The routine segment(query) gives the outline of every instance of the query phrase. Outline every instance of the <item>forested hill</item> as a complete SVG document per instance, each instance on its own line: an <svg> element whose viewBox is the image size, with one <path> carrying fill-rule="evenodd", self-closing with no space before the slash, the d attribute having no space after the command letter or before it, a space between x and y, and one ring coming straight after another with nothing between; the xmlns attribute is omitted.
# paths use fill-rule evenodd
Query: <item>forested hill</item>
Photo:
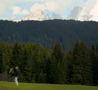
<svg viewBox="0 0 98 90"><path fill-rule="evenodd" d="M17 22L6 21L2 21L1 19L0 24L0 39L1 43L2 41L10 43L13 43L15 41L23 43L21 42L29 43L27 42L35 43L39 43L43 45L44 47L52 49L55 43L59 41L60 41L61 44L63 48L63 50L67 51L73 48L73 46L77 39L79 40L83 40L87 45L87 46L91 46L92 43L96 43L98 40L98 22L87 21L83 22L71 20L56 20L40 21L24 21L16 23Z"/></svg>

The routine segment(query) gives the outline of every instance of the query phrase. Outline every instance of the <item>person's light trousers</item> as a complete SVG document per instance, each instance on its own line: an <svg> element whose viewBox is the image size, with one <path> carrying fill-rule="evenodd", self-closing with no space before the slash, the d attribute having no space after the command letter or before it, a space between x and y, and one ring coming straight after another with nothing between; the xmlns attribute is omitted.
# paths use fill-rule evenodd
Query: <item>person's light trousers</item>
<svg viewBox="0 0 98 90"><path fill-rule="evenodd" d="M18 77L15 77L15 85L19 86L18 85Z"/></svg>

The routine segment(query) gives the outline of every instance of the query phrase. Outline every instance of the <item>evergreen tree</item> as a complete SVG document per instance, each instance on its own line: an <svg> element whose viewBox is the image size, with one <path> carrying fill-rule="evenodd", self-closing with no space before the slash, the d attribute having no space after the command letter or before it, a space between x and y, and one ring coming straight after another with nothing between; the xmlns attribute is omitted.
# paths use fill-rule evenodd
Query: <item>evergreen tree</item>
<svg viewBox="0 0 98 90"><path fill-rule="evenodd" d="M97 41L96 48L96 52L98 55L98 43Z"/></svg>
<svg viewBox="0 0 98 90"><path fill-rule="evenodd" d="M19 66L18 66L20 69L22 61L23 57L23 47L21 43L19 41L18 47L19 57L18 61L19 59Z"/></svg>
<svg viewBox="0 0 98 90"><path fill-rule="evenodd" d="M51 83L51 76L50 78L51 71L50 73L51 65L51 61L49 57L48 58L46 65L46 72L47 74L46 79L47 83Z"/></svg>
<svg viewBox="0 0 98 90"><path fill-rule="evenodd" d="M97 58L96 63L96 84L94 85L98 85L98 44L97 42L96 47Z"/></svg>
<svg viewBox="0 0 98 90"><path fill-rule="evenodd" d="M23 74L26 80L26 82L31 82L32 81L31 76L31 70L30 66L32 66L29 64L33 64L29 61L31 60L28 60L28 53L27 46L25 44L24 48L22 61L21 66L21 71Z"/></svg>
<svg viewBox="0 0 98 90"><path fill-rule="evenodd" d="M87 47L83 41L80 43L80 51L81 65L81 71L82 79L81 84L88 85L92 85L92 63L90 57L90 53ZM88 78L88 76L89 76L89 77Z"/></svg>
<svg viewBox="0 0 98 90"><path fill-rule="evenodd" d="M72 73L73 71L72 79L72 83L77 84L81 84L82 78L81 72L82 66L81 68L82 65L81 64L80 51L80 45L78 39L74 46L73 51L73 69Z"/></svg>
<svg viewBox="0 0 98 90"><path fill-rule="evenodd" d="M40 82L44 83L48 82L46 80L47 76L46 78L47 75L46 74L46 69L47 57L47 50L43 47L39 47L42 49L40 53L41 62L40 65L41 70L39 80L40 78Z"/></svg>
<svg viewBox="0 0 98 90"><path fill-rule="evenodd" d="M19 60L19 50L18 43L16 42L14 42L13 46L12 53L10 61L10 67L14 67L19 66L20 61Z"/></svg>
<svg viewBox="0 0 98 90"><path fill-rule="evenodd" d="M33 66L34 64L33 73L33 81L37 83L39 82L39 80L41 73L41 69L40 65L41 63L41 59L39 55L40 53L39 54L40 46L40 45L35 44L33 47L34 56L33 59Z"/></svg>
<svg viewBox="0 0 98 90"><path fill-rule="evenodd" d="M4 69L7 70L9 69L9 63L11 56L11 52L12 54L11 49L11 45L7 43L4 43L3 46L3 59L4 65Z"/></svg>
<svg viewBox="0 0 98 90"><path fill-rule="evenodd" d="M32 82L33 77L33 73L34 69L33 71L34 67L33 61L34 63L33 59L34 57L34 53L32 49L32 44L28 43L27 48L28 46L28 52L27 50L28 54L27 64L26 68L28 68L27 72L29 72L28 75L29 78L28 79L29 82Z"/></svg>
<svg viewBox="0 0 98 90"><path fill-rule="evenodd" d="M0 45L0 72L1 74L4 70L4 66L3 57L3 53L1 45L1 42Z"/></svg>
<svg viewBox="0 0 98 90"><path fill-rule="evenodd" d="M72 76L73 64L73 60L72 53L73 52L69 51L67 57L67 64L66 62L67 66L67 68L66 75L67 73L66 77L67 81L66 82L67 84L71 84L72 82Z"/></svg>
<svg viewBox="0 0 98 90"><path fill-rule="evenodd" d="M53 49L53 51L51 57L51 70L50 71L51 75L50 73L51 77L51 83L64 83L65 79L65 70L63 69L65 69L63 64L62 66L62 62L64 65L63 59L63 55L64 55L62 51L62 49L59 41L57 44L56 43Z"/></svg>
<svg viewBox="0 0 98 90"><path fill-rule="evenodd" d="M0 43L0 73L1 73L7 70L11 67L19 66L19 81L27 82L32 83L30 82L42 83L46 83L65 84L73 84L92 85L98 85L98 49L98 45L96 45L96 50L94 44L92 44L92 46L91 50L88 49L86 45L82 40L80 44L78 40L77 41L74 46L73 51L69 51L67 55L65 54L67 53L63 52L60 42L56 43L53 49L54 50L50 50L45 48L39 44L33 44L29 43L27 44L23 43L23 44L15 42L13 44L9 44L4 42Z"/></svg>
<svg viewBox="0 0 98 90"><path fill-rule="evenodd" d="M93 85L96 85L97 75L96 77L97 73L97 66L96 68L97 64L97 57L94 44L92 44L91 53L92 66L93 76Z"/></svg>
<svg viewBox="0 0 98 90"><path fill-rule="evenodd" d="M75 44L73 51L73 73L72 78L73 76L72 81L74 84L81 84L92 85L92 64L91 60L89 56L90 56L89 50L88 50L86 45L85 45L83 41L79 44L78 40Z"/></svg>

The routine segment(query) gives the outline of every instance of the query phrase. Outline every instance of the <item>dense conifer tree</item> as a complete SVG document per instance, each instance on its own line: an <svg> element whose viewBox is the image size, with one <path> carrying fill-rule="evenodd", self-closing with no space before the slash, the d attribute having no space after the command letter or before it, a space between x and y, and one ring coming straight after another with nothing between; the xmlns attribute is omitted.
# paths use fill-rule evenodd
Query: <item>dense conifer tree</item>
<svg viewBox="0 0 98 90"><path fill-rule="evenodd" d="M93 76L93 85L96 85L97 75L96 77L97 71L97 66L96 68L97 64L97 57L94 44L92 44L91 53L92 66Z"/></svg>
<svg viewBox="0 0 98 90"><path fill-rule="evenodd" d="M98 43L97 41L96 48L97 59L96 62L96 85L98 85Z"/></svg>
<svg viewBox="0 0 98 90"><path fill-rule="evenodd" d="M51 59L51 71L50 69L51 73L50 76L51 74L51 83L64 83L65 75L64 65L62 65L62 63L65 64L63 61L63 55L64 55L62 51L62 49L59 41L56 45L55 43L55 45L52 52ZM63 80L62 78L63 76Z"/></svg>
<svg viewBox="0 0 98 90"><path fill-rule="evenodd" d="M10 65L9 63L11 56L12 50L11 49L11 45L10 45L7 43L3 43L3 48L2 46L3 52L3 56L4 68L6 70L8 70Z"/></svg>
<svg viewBox="0 0 98 90"><path fill-rule="evenodd" d="M27 46L26 45L24 46L24 51L23 51L23 58L22 58L22 63L21 63L21 71L23 74L26 80L26 82L30 82L31 77L30 77L31 76L31 72L30 71L31 69L29 69L29 63L31 63L31 62L29 62L29 60L28 60L28 51L27 51ZM29 78L30 78L30 79Z"/></svg>
<svg viewBox="0 0 98 90"><path fill-rule="evenodd" d="M0 76L2 72L9 70L10 66L11 67L19 66L19 81L26 82L46 83L61 84L72 84L91 85L98 85L98 49L98 45L96 45L96 50L93 43L92 46L91 50L88 49L86 45L82 40L80 44L78 40L77 41L74 46L72 51L69 51L67 55L62 49L60 42L56 43L53 49L54 50L50 50L45 48L41 45L40 44L36 44L28 43L29 44L21 43L23 44L15 42L11 44L6 43L4 42L0 43Z"/></svg>
<svg viewBox="0 0 98 90"><path fill-rule="evenodd" d="M66 82L67 84L71 84L72 82L72 76L73 64L73 59L72 52L70 50L67 55L67 59L66 66L67 64L67 69L66 74L67 72L66 78Z"/></svg>
<svg viewBox="0 0 98 90"><path fill-rule="evenodd" d="M82 78L81 76L82 80L81 78L81 84L92 85L92 63L90 57L90 53L87 47L83 41L81 41L80 46L80 57L81 61L80 64L81 62L81 67L80 67ZM88 78L88 76L89 76L89 77Z"/></svg>
<svg viewBox="0 0 98 90"><path fill-rule="evenodd" d="M2 47L0 42L0 72L1 74L4 70L4 66L3 59L3 52Z"/></svg>
<svg viewBox="0 0 98 90"><path fill-rule="evenodd" d="M16 68L14 67L19 66L20 61L19 60L19 49L18 44L19 43L15 42L13 44L12 54L10 60L10 67Z"/></svg>
<svg viewBox="0 0 98 90"><path fill-rule="evenodd" d="M73 71L72 79L72 83L76 84L81 83L82 79L81 71L82 67L81 69L81 64L80 51L80 45L78 39L74 46L73 51L73 69L72 73Z"/></svg>

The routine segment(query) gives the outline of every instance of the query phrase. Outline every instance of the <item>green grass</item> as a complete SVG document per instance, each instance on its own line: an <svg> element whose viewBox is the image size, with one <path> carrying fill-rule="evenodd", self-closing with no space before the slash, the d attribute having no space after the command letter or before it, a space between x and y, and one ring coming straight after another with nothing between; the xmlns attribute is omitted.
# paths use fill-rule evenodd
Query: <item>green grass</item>
<svg viewBox="0 0 98 90"><path fill-rule="evenodd" d="M0 90L98 90L98 86L92 86L78 85L67 85L53 84L42 84L28 83L19 83L19 86L15 86L15 83L13 82L0 82Z"/></svg>

